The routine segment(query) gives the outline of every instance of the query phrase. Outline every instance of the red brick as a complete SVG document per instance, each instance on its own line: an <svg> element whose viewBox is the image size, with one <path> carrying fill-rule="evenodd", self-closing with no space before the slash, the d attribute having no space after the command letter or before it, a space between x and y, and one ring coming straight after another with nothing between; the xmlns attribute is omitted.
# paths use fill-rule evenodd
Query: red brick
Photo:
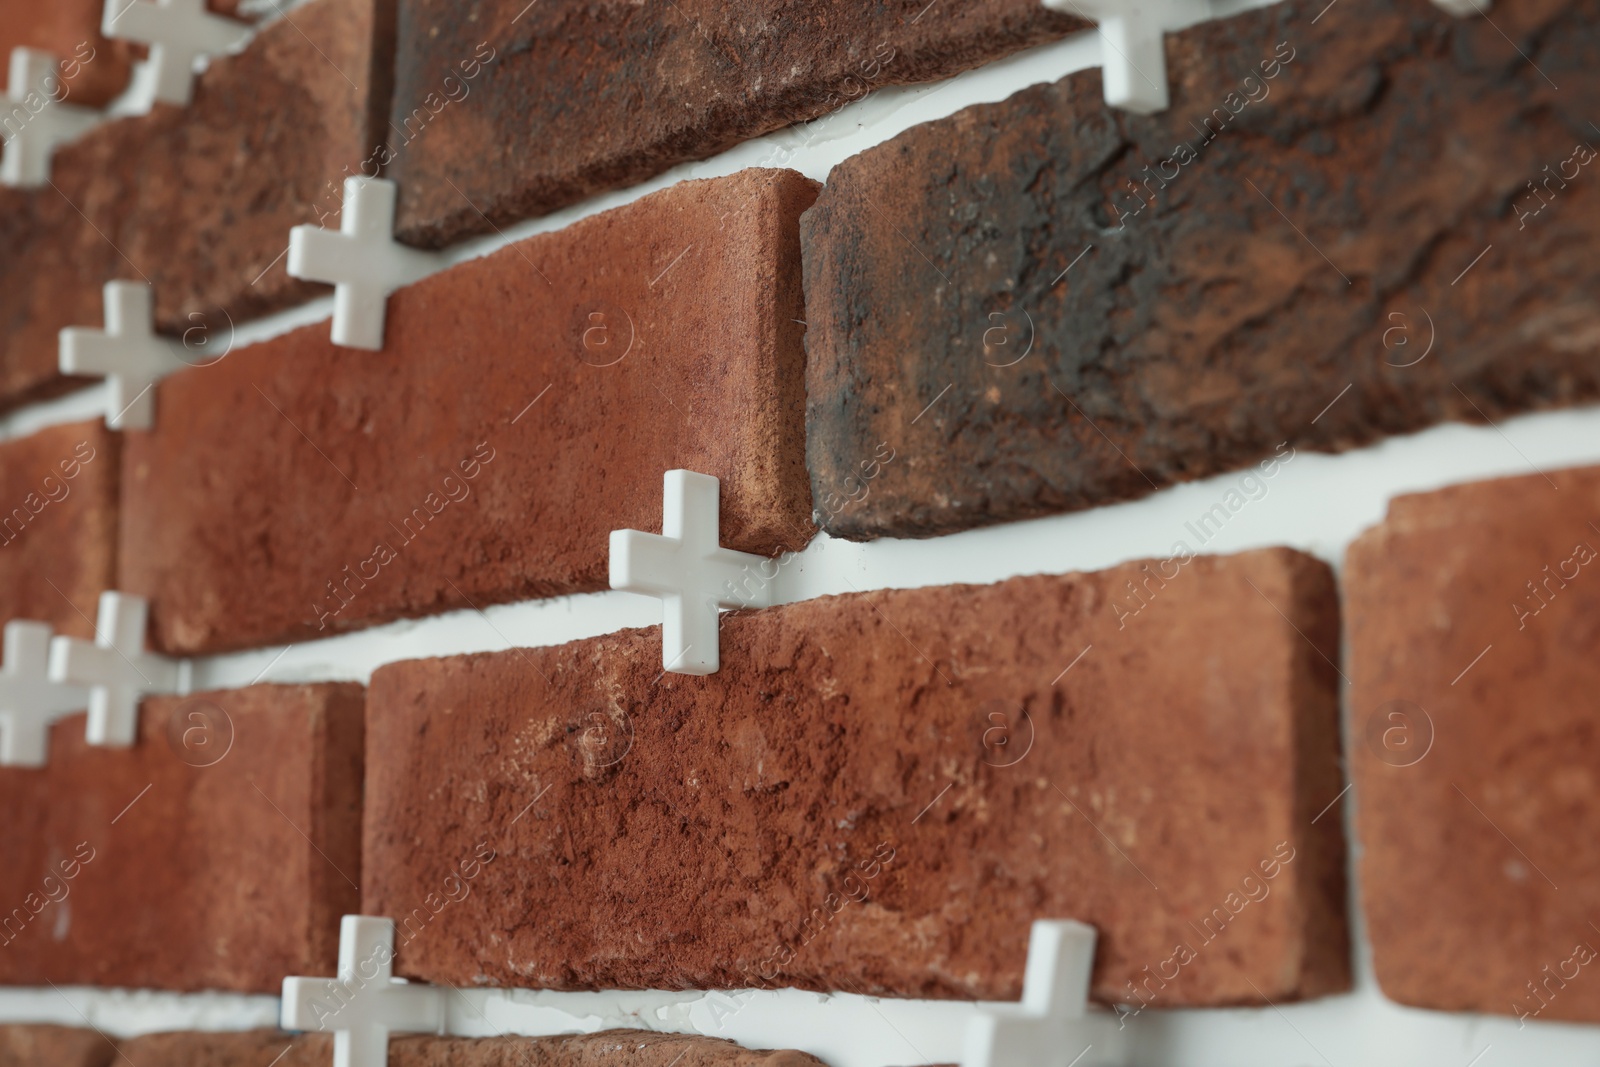
<svg viewBox="0 0 1600 1067"><path fill-rule="evenodd" d="M802 545L812 532L803 460L797 216L813 199L815 185L791 171L752 170L724 179L685 183L552 234L537 236L431 277L391 297L384 353L337 348L324 322L236 353L217 365L185 371L160 383L156 430L129 434L124 468L130 489L121 536L122 588L151 596L154 641L165 650L192 653L310 637L448 609L607 588L608 534L614 528L660 529L663 470L683 466L722 478L722 539L731 548L768 553ZM583 343L593 315L603 316L611 347ZM467 462L477 480L458 476Z"/></svg>
<svg viewBox="0 0 1600 1067"><path fill-rule="evenodd" d="M0 1025L0 1067L109 1067L115 1055L115 1046L106 1038L92 1030L46 1025Z"/></svg>
<svg viewBox="0 0 1600 1067"><path fill-rule="evenodd" d="M1336 451L1452 419L1479 420L1600 397L1600 313L1590 295L1600 286L1600 181L1553 178L1542 217L1518 219L1537 199L1528 183L1578 168L1574 143L1600 144L1588 123L1600 110L1600 7L1595 0L1537 0L1509 5L1490 19L1451 19L1423 0L1346 0L1289 0L1167 37L1173 107L1149 118L1106 109L1097 69L913 128L836 166L802 228L808 305L808 460L814 495L843 494L883 441L909 459L888 466L864 500L831 516L828 532L852 539L925 536L1124 500L1175 483L1253 464L1286 442ZM1198 129L1225 126L1207 144Z"/></svg>
<svg viewBox="0 0 1600 1067"><path fill-rule="evenodd" d="M54 186L22 195L20 208L39 217L8 223L11 252L0 276L0 310L9 326L0 348L7 371L3 383L12 402L57 389L57 332L64 326L102 323L101 285L113 276L152 283L159 328L178 335L199 326L224 337L232 324L308 299L323 289L288 277L282 258L292 225L320 221L337 226L340 182L370 155L389 95L393 11L389 0L313 0L264 28L242 54L217 60L197 81L193 101L186 109L160 104L149 114L106 123L55 154Z"/></svg>
<svg viewBox="0 0 1600 1067"><path fill-rule="evenodd" d="M98 420L52 427L0 445L0 620L31 619L51 623L58 632L91 638L100 592L115 587L115 558L121 440Z"/></svg>
<svg viewBox="0 0 1600 1067"><path fill-rule="evenodd" d="M1348 550L1345 575L1353 688L1349 726L1360 851L1359 872L1377 976L1385 995L1401 1003L1435 1009L1600 1022L1600 980L1593 974L1600 934L1591 923L1600 909L1600 857L1576 845L1600 834L1600 783L1593 771L1600 756L1600 659L1600 466L1469 484L1395 499L1384 522L1363 534Z"/></svg>
<svg viewBox="0 0 1600 1067"><path fill-rule="evenodd" d="M719 1039L631 1030L613 1030L590 1034L532 1038L507 1036L477 1039L396 1034L390 1041L388 1063L396 1067L625 1067L767 1067L821 1067L820 1061L804 1053L751 1051ZM260 1067L270 1061L282 1067L326 1067L331 1055L332 1039L324 1035L291 1035L273 1029L230 1033L180 1032L152 1034L119 1043L122 1056L139 1067L190 1067L193 1063L213 1067Z"/></svg>
<svg viewBox="0 0 1600 1067"><path fill-rule="evenodd" d="M1340 795L1336 712L1337 602L1325 565L1285 549L1166 562L1173 575L1131 619L1115 609L1147 574L1135 563L1092 574L832 597L724 618L722 671L708 677L661 675L658 631L640 630L549 648L388 664L372 675L362 911L397 919L397 972L435 982L565 989L794 987L904 996L1018 998L1032 919L1076 917L1099 928L1094 996L1138 1003L1128 985L1191 947L1166 984L1147 993L1155 1006L1279 1002L1348 986L1339 811L1312 821Z"/></svg>
<svg viewBox="0 0 1600 1067"><path fill-rule="evenodd" d="M82 714L58 722L52 729L49 764L43 769L0 769L0 807L12 814L0 828L8 863L0 873L4 950L0 952L0 983L65 984L276 993L284 975L334 973L340 915L357 911L364 695L356 684L297 686L260 685L187 697L148 698L142 704L139 742L127 750L87 747Z"/></svg>
<svg viewBox="0 0 1600 1067"><path fill-rule="evenodd" d="M451 0L402 0L390 138L382 154L399 183L399 226L404 239L435 246L574 202L597 192L633 184L685 161L704 158L750 138L828 113L875 88L937 80L1086 27L1083 21L1049 11L1034 0L982 0L932 7L922 0L866 5L837 0L798 5L769 0L743 4L735 18L716 0L679 0L671 5L527 5L524 0L486 0L464 20ZM767 162L778 166L813 132L796 132L784 154Z"/></svg>

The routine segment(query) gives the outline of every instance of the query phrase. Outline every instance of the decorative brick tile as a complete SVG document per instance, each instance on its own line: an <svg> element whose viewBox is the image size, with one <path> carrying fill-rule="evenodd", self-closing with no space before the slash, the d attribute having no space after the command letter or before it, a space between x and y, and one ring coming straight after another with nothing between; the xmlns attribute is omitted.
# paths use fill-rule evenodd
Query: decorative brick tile
<svg viewBox="0 0 1600 1067"><path fill-rule="evenodd" d="M674 1067L821 1067L820 1061L804 1053L755 1051L719 1039L631 1030L609 1030L591 1034L542 1037L456 1038L406 1035L390 1038L388 1062L393 1067ZM188 1032L157 1033L119 1042L119 1051L139 1067L190 1067L193 1063L212 1067L261 1067L271 1061L281 1067L325 1067L330 1062L332 1038L316 1034L292 1035L271 1029L230 1033Z"/></svg>
<svg viewBox="0 0 1600 1067"><path fill-rule="evenodd" d="M232 324L318 295L320 287L288 278L282 258L292 225L320 221L337 226L342 178L356 171L379 135L388 98L393 14L389 0L313 0L264 28L242 54L217 60L198 80L190 107L159 105L149 114L108 123L56 152L52 187L21 193L5 191L31 217L2 224L10 252L0 273L0 309L9 324L0 348L6 372L2 381L11 402L57 389L57 331L65 326L101 323L101 285L114 276L153 284L158 328L177 336L193 330L225 339Z"/></svg>
<svg viewBox="0 0 1600 1067"><path fill-rule="evenodd" d="M0 1067L109 1067L116 1054L115 1046L106 1038L92 1030L49 1025L0 1025Z"/></svg>
<svg viewBox="0 0 1600 1067"><path fill-rule="evenodd" d="M837 0L802 5L756 0L730 19L728 8L711 0L686 0L658 7L607 0L599 5L527 4L525 0L486 0L465 20L448 0L402 0L390 137L379 154L400 185L399 232L408 241L435 246L630 184L789 124L817 118L879 87L933 81L1086 27L1085 22L1048 11L1035 0L987 0L938 6L915 0L866 5ZM789 151L821 131L796 130ZM782 166L788 154L767 162Z"/></svg>
<svg viewBox="0 0 1600 1067"><path fill-rule="evenodd" d="M0 769L0 805L9 815L0 827L7 863L0 873L0 983L65 984L276 993L286 973L331 973L336 963L339 918L357 905L364 703L362 688L351 683L297 686L260 685L187 697L147 698L142 705L140 738L133 748L89 748L81 714L53 726L48 766L40 769Z"/></svg>
<svg viewBox="0 0 1600 1067"><path fill-rule="evenodd" d="M808 316L808 463L816 496L839 492L885 442L906 459L887 468L866 499L824 523L840 537L923 536L1107 503L1255 462L1283 443L1335 451L1454 418L1476 420L1600 396L1598 263L1587 251L1600 235L1600 184L1592 166L1600 101L1600 8L1591 0L1516 5L1485 19L1456 19L1418 0L1292 0L1168 37L1173 107L1150 118L1105 109L1097 70L913 128L836 166L803 227Z"/></svg>
<svg viewBox="0 0 1600 1067"><path fill-rule="evenodd" d="M1600 858L1582 844L1600 833L1600 787L1595 772L1600 699L1600 466L1463 485L1393 500L1386 520L1351 545L1345 571L1353 687L1348 743L1354 770L1361 884L1378 981L1386 995L1409 1006L1600 1022L1600 929Z"/></svg>
<svg viewBox="0 0 1600 1067"><path fill-rule="evenodd" d="M790 171L752 170L724 179L684 183L624 207L447 270L391 296L384 353L336 348L321 323L166 379L159 386L156 429L128 435L125 468L129 489L121 536L122 588L152 597L154 641L165 651L191 653L326 635L398 617L607 587L608 533L617 528L660 529L663 471L682 466L721 478L722 543L770 555L803 545L813 531L803 462L801 318L796 218L815 196L815 184Z"/></svg>
<svg viewBox="0 0 1600 1067"><path fill-rule="evenodd" d="M15 618L49 622L58 632L86 638L93 637L99 593L114 586L120 442L99 420L55 426L0 445L0 624Z"/></svg>
<svg viewBox="0 0 1600 1067"><path fill-rule="evenodd" d="M1094 996L1134 1007L1279 1002L1347 987L1336 687L1338 615L1332 575L1323 563L1283 549L1128 564L1097 573L831 597L724 618L722 671L702 678L661 673L658 630L630 631L558 647L388 664L372 676L362 912L396 919L397 973L437 982L565 989L793 987L900 996L1018 998L1032 919L1076 917L1099 928Z"/></svg>

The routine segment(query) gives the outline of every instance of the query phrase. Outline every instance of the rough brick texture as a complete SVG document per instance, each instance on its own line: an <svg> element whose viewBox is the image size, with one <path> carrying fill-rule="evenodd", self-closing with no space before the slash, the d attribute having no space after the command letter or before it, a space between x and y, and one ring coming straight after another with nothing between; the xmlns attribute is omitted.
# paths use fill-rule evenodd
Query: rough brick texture
<svg viewBox="0 0 1600 1067"><path fill-rule="evenodd" d="M93 1030L47 1025L0 1025L0 1067L108 1067L115 1056L115 1047L110 1041Z"/></svg>
<svg viewBox="0 0 1600 1067"><path fill-rule="evenodd" d="M675 1067L821 1067L820 1061L803 1053L754 1051L718 1039L630 1030L613 1030L591 1034L548 1037L502 1037L475 1039L395 1034L389 1042L389 1067ZM120 1042L120 1053L139 1067L190 1067L193 1063L213 1067L260 1067L270 1061L283 1067L325 1067L331 1055L332 1039L322 1035L291 1035L273 1029L233 1033L172 1032L155 1034Z"/></svg>
<svg viewBox="0 0 1600 1067"><path fill-rule="evenodd" d="M688 183L433 276L392 296L383 354L334 347L320 323L161 382L156 430L129 434L124 464L129 490L121 536L122 586L151 596L154 639L164 649L188 653L317 636L408 615L608 587L608 532L617 528L660 529L663 471L681 466L722 478L722 540L730 547L769 554L803 545L812 532L803 457L803 364L797 223L816 186L792 171L752 170L728 178Z"/></svg>
<svg viewBox="0 0 1600 1067"><path fill-rule="evenodd" d="M71 716L53 726L47 768L0 770L0 808L9 813L0 830L7 862L0 872L0 983L29 985L62 984L277 993L286 974L333 974L340 916L358 909L364 694L355 684L259 686L187 697L147 698L142 704L139 742L128 749L90 748L84 741L84 716Z"/></svg>
<svg viewBox="0 0 1600 1067"><path fill-rule="evenodd" d="M1600 736L1600 466L1465 485L1393 500L1386 520L1351 545L1345 570L1353 686L1349 738L1361 850L1359 870L1378 981L1388 998L1419 1007L1600 1022L1600 984L1590 980L1600 938L1592 923L1600 906L1600 857L1580 843L1600 834Z"/></svg>
<svg viewBox="0 0 1600 1067"><path fill-rule="evenodd" d="M643 629L551 648L388 664L372 676L362 909L397 918L397 972L438 982L548 988L737 988L772 985L905 996L1018 998L1032 919L1076 917L1100 929L1094 993L1100 1000L1168 1005L1276 1001L1333 992L1348 985L1339 809L1311 822L1340 792L1336 715L1337 601L1329 569L1288 549L1242 555L1130 564L1097 573L825 598L724 619L721 672L704 678L660 673L659 631ZM1130 612L1133 581L1146 591L1144 608Z"/></svg>
<svg viewBox="0 0 1600 1067"><path fill-rule="evenodd" d="M0 224L9 251L0 276L0 320L8 324L0 349L5 400L8 404L58 390L57 335L60 327L103 323L101 285L113 277L152 283L159 328L176 335L194 330L225 339L232 324L316 295L322 287L289 279L282 259L293 224L317 222L337 226L341 181L370 155L388 98L393 14L390 0L313 0L263 29L242 54L216 61L198 80L188 108L159 105L151 114L107 123L56 153L52 188L5 194L25 216Z"/></svg>
<svg viewBox="0 0 1600 1067"><path fill-rule="evenodd" d="M58 632L92 638L99 593L114 587L120 440L97 421L55 426L0 445L0 623L18 618L50 622Z"/></svg>
<svg viewBox="0 0 1600 1067"><path fill-rule="evenodd" d="M703 158L759 134L820 116L879 87L935 80L1085 27L1082 21L1048 11L1033 0L985 0L933 6L922 0L903 0L865 5L839 0L798 5L777 0L757 0L740 8L736 17L715 0L685 0L660 7L616 0L587 4L526 4L524 0L483 0L463 19L451 0L401 0L394 103L384 155L400 185L400 230L406 240L435 245L559 207L600 191L631 185L681 162ZM794 148L825 130L796 130L768 165L781 165Z"/></svg>
<svg viewBox="0 0 1600 1067"><path fill-rule="evenodd" d="M1168 37L1172 108L1149 118L1106 109L1095 70L916 127L837 166L803 226L808 312L808 463L816 496L837 493L885 441L906 459L887 468L867 499L824 524L841 537L920 536L1098 505L1251 463L1284 442L1333 451L1449 419L1475 419L1584 400L1600 393L1600 314L1591 298L1600 270L1589 250L1600 236L1600 185L1586 168L1600 137L1588 123L1600 110L1600 7L1592 0L1510 2L1485 19L1453 19L1423 0L1344 0L1314 21L1323 0L1293 0Z"/></svg>

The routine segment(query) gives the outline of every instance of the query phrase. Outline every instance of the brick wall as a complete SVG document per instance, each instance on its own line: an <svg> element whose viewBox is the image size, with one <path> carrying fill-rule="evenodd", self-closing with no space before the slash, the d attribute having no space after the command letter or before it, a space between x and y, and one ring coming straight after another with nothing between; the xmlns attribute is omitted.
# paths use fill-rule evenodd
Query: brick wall
<svg viewBox="0 0 1600 1067"><path fill-rule="evenodd" d="M1086 1019L1060 1025L1081 1063L1407 1062L1418 1047L1551 1061L1600 1053L1600 877L1583 844L1600 819L1593 762L1600 621L1600 323L1591 295L1600 46L1595 0L1505 0L1486 16L1456 18L1422 0L1282 0L1166 35L1170 107L1148 116L1106 106L1091 22L1020 0L747 6L308 0L263 17L242 49L210 58L187 103L125 114L146 49L102 34L100 5L0 6L0 45L90 51L65 100L109 111L54 156L46 185L0 190L0 623L32 619L63 638L111 640L99 594L113 589L148 602L148 628L101 654L137 707L131 745L90 743L117 693L53 686L36 764L0 767L0 1064L328 1063L329 1037L274 1029L284 978L336 974L343 915L393 919L392 972L440 1001L433 1034L394 1036L389 1063L871 1065L957 1062L988 1002L1022 998L1034 924L1075 919L1095 929ZM682 467L718 478L717 543L759 557L718 591L720 668L702 677L673 670L659 603L616 591L612 530L667 531L662 473ZM356 301L290 273L292 226L389 228L346 201L348 176L395 181L394 235L426 265L380 294L381 349L334 344L329 329ZM119 428L113 390L58 368L61 329L116 330L103 291L112 280L150 285L155 329L152 425ZM17 752L55 653L8 634L0 679L0 752ZM370 254L349 280L372 283L384 267Z"/></svg>

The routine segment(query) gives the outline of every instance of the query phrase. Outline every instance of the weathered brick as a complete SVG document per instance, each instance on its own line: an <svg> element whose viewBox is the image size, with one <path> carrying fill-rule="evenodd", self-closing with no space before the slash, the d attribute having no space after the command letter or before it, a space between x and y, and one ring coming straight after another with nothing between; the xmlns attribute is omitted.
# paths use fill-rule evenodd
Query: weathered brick
<svg viewBox="0 0 1600 1067"><path fill-rule="evenodd" d="M921 0L898 0L865 5L838 0L802 5L766 0L744 5L735 18L715 0L687 0L659 7L612 0L590 5L526 4L525 0L478 0L465 19L451 0L402 0L390 140L379 155L400 185L399 226L404 239L434 246L563 206L599 191L622 187L792 123L818 118L875 88L936 80L1086 27L1085 22L1049 11L1034 0L985 0L936 6ZM788 150L813 134L797 132Z"/></svg>
<svg viewBox="0 0 1600 1067"><path fill-rule="evenodd" d="M1600 466L1462 485L1394 500L1384 522L1363 534L1350 548L1345 569L1352 689L1349 743L1355 784L1360 879L1377 977L1386 996L1425 1008L1587 1021L1600 1021L1600 980L1594 973L1600 934L1593 925L1600 899L1600 858L1580 843L1600 832L1600 785L1594 769L1600 757L1600 658Z"/></svg>
<svg viewBox="0 0 1600 1067"><path fill-rule="evenodd" d="M1326 566L1287 549L1119 566L1099 573L831 597L724 618L722 671L706 677L661 674L658 631L641 629L553 648L395 663L372 677L362 910L397 919L397 972L438 982L548 988L744 988L766 984L903 996L1017 998L1032 919L1074 917L1100 930L1094 992L1101 1000L1164 1005L1278 1001L1327 993L1347 986L1336 700L1337 601ZM1133 613L1132 582L1144 587L1145 607Z"/></svg>
<svg viewBox="0 0 1600 1067"><path fill-rule="evenodd" d="M101 285L113 276L152 283L158 327L175 335L196 329L225 338L233 324L314 296L322 287L288 278L283 259L291 226L305 222L337 226L340 183L347 170L355 174L379 136L389 95L393 11L391 0L313 0L263 29L242 54L219 59L197 80L192 103L186 109L160 104L149 114L106 123L56 153L52 187L13 195L30 217L5 224L10 250L0 279L0 311L9 325L0 348L9 402L57 390L57 332L66 325L99 325L103 320Z"/></svg>
<svg viewBox="0 0 1600 1067"><path fill-rule="evenodd" d="M808 463L816 496L838 492L885 441L906 459L887 468L866 499L824 524L842 537L921 536L1102 504L1251 463L1283 443L1334 451L1450 419L1479 419L1584 400L1600 394L1600 315L1592 299L1600 269L1589 249L1600 236L1600 183L1584 164L1600 141L1589 122L1600 110L1600 7L1592 0L1522 0L1485 19L1453 19L1423 0L1343 0L1292 0L1168 37L1173 107L1150 118L1105 109L1096 70L920 126L837 165L802 227L808 307Z"/></svg>
<svg viewBox="0 0 1600 1067"><path fill-rule="evenodd" d="M0 1025L0 1067L108 1067L115 1056L115 1046L106 1038L92 1030L49 1025Z"/></svg>
<svg viewBox="0 0 1600 1067"><path fill-rule="evenodd" d="M791 171L753 170L723 179L683 183L629 205L452 268L391 296L384 354L337 348L321 323L167 378L159 385L157 428L128 435L125 463L129 492L121 533L122 588L151 596L154 639L164 649L189 653L322 635L409 615L608 587L608 533L615 528L660 529L663 470L683 466L722 478L722 540L731 547L770 554L802 545L812 532L803 457L803 365L797 221L816 185Z"/></svg>
<svg viewBox="0 0 1600 1067"><path fill-rule="evenodd" d="M98 420L52 427L0 445L0 623L17 618L50 622L58 632L92 638L99 593L115 586L118 486L120 474L120 440Z"/></svg>
<svg viewBox="0 0 1600 1067"><path fill-rule="evenodd" d="M139 742L129 749L92 748L85 744L83 715L60 720L52 729L49 765L40 769L0 768L0 808L9 814L0 829L8 862L0 871L0 983L30 985L67 984L276 993L285 974L334 973L340 915L357 911L364 702L361 687L350 684L261 686L189 696L148 698L142 703Z"/></svg>
<svg viewBox="0 0 1600 1067"><path fill-rule="evenodd" d="M804 1053L753 1051L719 1039L631 1030L609 1030L591 1034L536 1037L454 1038L397 1034L390 1039L388 1062L392 1067L670 1067L680 1063L685 1067L820 1067L820 1061ZM177 1032L153 1034L121 1042L118 1048L127 1061L142 1067L185 1067L200 1063L208 1067L260 1067L270 1061L282 1067L325 1067L331 1055L332 1038L315 1034L293 1035L271 1029L231 1033Z"/></svg>

